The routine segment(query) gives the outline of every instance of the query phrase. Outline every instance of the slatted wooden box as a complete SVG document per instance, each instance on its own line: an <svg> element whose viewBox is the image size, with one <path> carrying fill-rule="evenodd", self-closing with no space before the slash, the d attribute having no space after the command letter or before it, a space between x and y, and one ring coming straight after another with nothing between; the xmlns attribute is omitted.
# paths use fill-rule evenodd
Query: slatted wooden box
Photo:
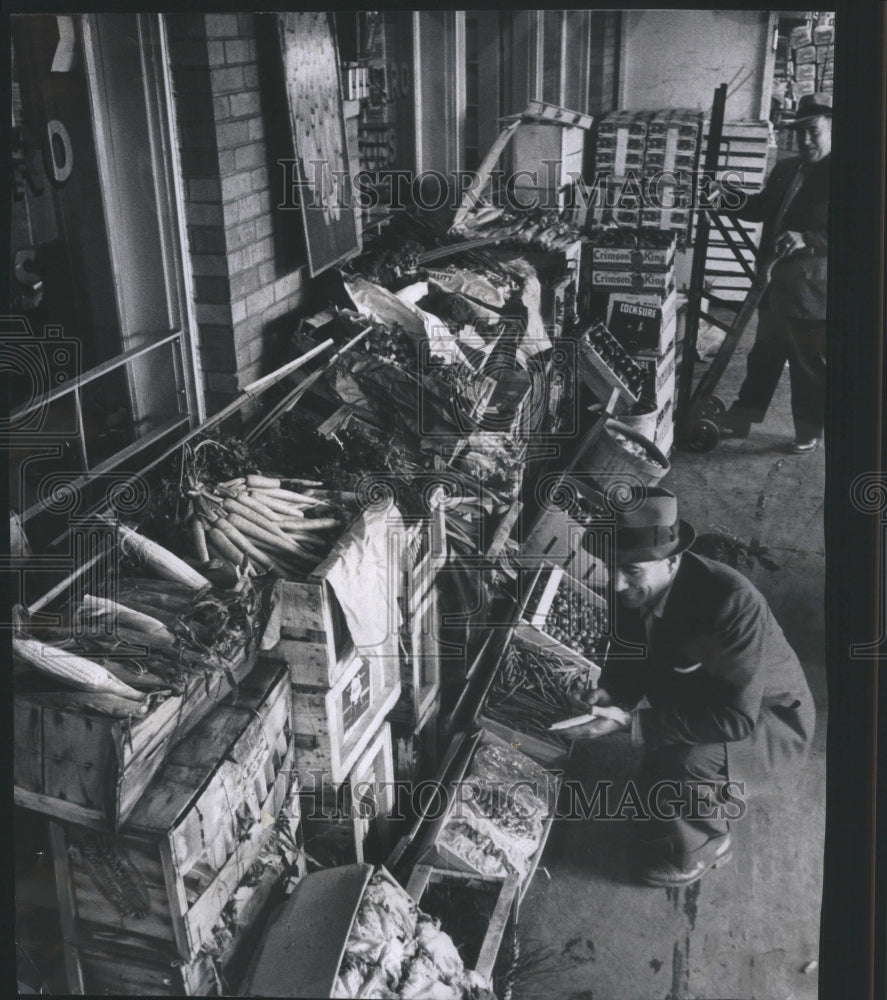
<svg viewBox="0 0 887 1000"><path fill-rule="evenodd" d="M272 903L283 891L283 881L288 873L269 863L257 879L248 872L236 889L222 919L213 928L212 941L192 960L182 960L172 945L120 929L80 923L75 930L68 929L65 941L65 959L70 991L75 994L107 995L210 996L232 994L247 965L250 948ZM301 834L298 815L298 794L283 807L291 812L288 825L298 842ZM291 854L297 879L305 875L304 855ZM62 845L64 836L57 823L52 823L54 839ZM270 860L279 852L269 844L261 853Z"/></svg>
<svg viewBox="0 0 887 1000"><path fill-rule="evenodd" d="M483 907L485 899L493 899L492 906L487 906L487 927L481 939L463 942L463 948L476 949L476 956L463 956L467 964L488 981L492 980L495 965L509 921L516 918L520 881L515 875L504 878L477 875L438 868L425 864L417 864L413 870L405 890L420 908L441 920L441 928L453 938L458 947L460 943L460 921L441 918L429 902L429 895L438 887L469 890L478 907Z"/></svg>
<svg viewBox="0 0 887 1000"><path fill-rule="evenodd" d="M483 745L497 745L513 749L513 744L488 728L484 727L471 735L457 734L453 742L461 741L461 746L451 746L448 756L455 761L450 777L445 810L433 820L426 821L419 855L419 862L442 870L467 872L473 875L486 874L471 866L466 860L450 851L441 839L444 829L452 818L464 807L457 790L468 773L471 762L477 750ZM532 856L525 876L511 875L518 883L517 900L522 899L528 890L546 846L556 814L556 805L561 785L560 774L554 770L546 773L545 787L538 789L539 794L548 799L548 810L542 821L541 838ZM531 756L522 745L519 752ZM546 765L538 760L543 769Z"/></svg>
<svg viewBox="0 0 887 1000"><path fill-rule="evenodd" d="M387 850L390 830L390 818L395 806L395 782L391 725L384 723L345 781L339 785L327 784L304 788L301 797L301 810L304 818L305 848L309 855L330 864L359 863L374 859L367 855L384 856ZM372 835L373 843L367 842Z"/></svg>
<svg viewBox="0 0 887 1000"><path fill-rule="evenodd" d="M553 601L559 592L578 597L582 607L601 614L606 618L608 611L607 603L605 599L579 581L571 577L560 567L543 567L540 572L540 580L545 584L537 601L531 592L530 602L525 606L520 619L515 627L514 635L527 645L537 650L544 655L555 656L562 660L583 668L592 682L596 683L601 671L598 664L545 631L545 622Z"/></svg>
<svg viewBox="0 0 887 1000"><path fill-rule="evenodd" d="M432 556L435 546L433 536L438 530L436 517L428 524L415 524L408 529L404 554L404 581L400 602L402 618L401 637L401 696L390 716L395 721L418 729L437 704L440 688L439 622L436 577L439 564ZM444 511L440 509L440 521L445 525Z"/></svg>
<svg viewBox="0 0 887 1000"><path fill-rule="evenodd" d="M331 688L324 690L292 688L292 724L296 749L294 767L303 785L316 783L320 774L337 785L345 780L378 731L380 726L399 698L401 688L399 654L392 644L385 654L368 657L354 653L341 676Z"/></svg>
<svg viewBox="0 0 887 1000"><path fill-rule="evenodd" d="M291 789L293 750L289 726L290 713L289 682L285 670L261 665L233 698L218 706L170 755L113 842L104 835L70 823L59 824L60 836L55 857L60 904L75 928L84 923L146 937L174 949L185 961L193 958L210 937L211 930L241 879L261 850ZM141 900L142 915L122 915L97 886L90 854L106 845L129 860L135 874L125 883Z"/></svg>
<svg viewBox="0 0 887 1000"><path fill-rule="evenodd" d="M186 736L232 688L227 674L220 671L207 679L196 672L182 695L171 696L156 706L145 716L128 722L71 708L57 692L17 691L14 698L14 796L16 804L61 819L100 829L115 829L125 822L176 741ZM252 651L232 665L229 674L237 682L248 676L256 661Z"/></svg>
<svg viewBox="0 0 887 1000"><path fill-rule="evenodd" d="M590 484L577 477L563 474L550 488L542 508L520 543L520 564L528 568L535 568L544 563L560 566L573 578L589 586L601 585L605 580L602 564L584 548L582 542L588 527L569 512L574 496L579 506L599 511L602 522L608 511L604 495Z"/></svg>

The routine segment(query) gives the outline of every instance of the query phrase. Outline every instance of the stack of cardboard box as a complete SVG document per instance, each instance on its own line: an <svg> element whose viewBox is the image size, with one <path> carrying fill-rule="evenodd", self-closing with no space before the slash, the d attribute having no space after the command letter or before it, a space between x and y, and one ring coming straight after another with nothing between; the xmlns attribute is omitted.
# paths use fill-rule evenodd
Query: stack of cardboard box
<svg viewBox="0 0 887 1000"><path fill-rule="evenodd" d="M690 229L694 179L699 161L701 114L691 110L671 109L661 111L615 112L602 119L598 125L595 166L597 178L607 177L600 185L600 203L593 216L597 223L631 229L642 228L674 232L680 244L685 246Z"/></svg>
<svg viewBox="0 0 887 1000"><path fill-rule="evenodd" d="M819 14L815 25L808 24L799 26L793 29L789 38L792 51L793 96L796 102L803 96L817 91L832 92L833 88L834 62L834 28L833 13L827 20L828 15Z"/></svg>
<svg viewBox="0 0 887 1000"><path fill-rule="evenodd" d="M650 437L654 444L667 455L673 444L674 422L676 311L675 259L676 239L674 234L643 231L634 233L606 232L584 243L580 283L581 316L590 320L604 320L610 332L637 363L645 370L646 376L640 394L642 400L656 405L656 433Z"/></svg>

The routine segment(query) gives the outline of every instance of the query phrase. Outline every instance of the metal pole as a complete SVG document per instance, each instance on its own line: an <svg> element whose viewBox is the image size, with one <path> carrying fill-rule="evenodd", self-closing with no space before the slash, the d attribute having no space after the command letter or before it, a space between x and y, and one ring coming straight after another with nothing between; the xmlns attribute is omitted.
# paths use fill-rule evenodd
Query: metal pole
<svg viewBox="0 0 887 1000"><path fill-rule="evenodd" d="M697 226L688 296L687 313L678 383L677 426L678 443L686 441L690 430L689 423L692 417L691 400L704 279L710 224L707 211L698 211L697 216ZM727 92L727 84L722 83L715 91L711 119L703 169L705 176L714 177L718 168Z"/></svg>

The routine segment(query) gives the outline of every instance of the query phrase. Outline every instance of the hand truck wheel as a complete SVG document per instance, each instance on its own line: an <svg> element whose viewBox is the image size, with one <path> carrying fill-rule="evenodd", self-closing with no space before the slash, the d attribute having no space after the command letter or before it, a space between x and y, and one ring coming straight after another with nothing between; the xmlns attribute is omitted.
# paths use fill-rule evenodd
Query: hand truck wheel
<svg viewBox="0 0 887 1000"><path fill-rule="evenodd" d="M727 407L721 398L715 395L705 397L701 402L700 407L700 412L703 418L720 425L727 412Z"/></svg>
<svg viewBox="0 0 887 1000"><path fill-rule="evenodd" d="M694 422L691 428L687 443L689 450L696 452L709 452L717 446L720 436L717 424L711 420L704 418L700 418Z"/></svg>

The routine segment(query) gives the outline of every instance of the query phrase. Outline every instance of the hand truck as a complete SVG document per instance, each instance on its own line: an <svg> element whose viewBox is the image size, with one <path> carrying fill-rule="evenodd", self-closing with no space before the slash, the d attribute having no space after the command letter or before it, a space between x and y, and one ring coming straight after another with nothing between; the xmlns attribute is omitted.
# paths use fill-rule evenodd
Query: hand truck
<svg viewBox="0 0 887 1000"><path fill-rule="evenodd" d="M687 315L677 395L676 445L684 449L700 452L711 451L720 439L719 423L726 413L726 406L714 392L735 351L741 337L768 287L772 269L782 256L782 252L772 255L757 271L750 265L743 252L748 249L756 259L759 250L742 226L732 225L732 233L726 222L731 222L709 209L699 214L688 298ZM702 298L718 303L717 297L703 287L710 226L713 222L751 282L751 287L731 323L726 323L702 309ZM704 167L705 176L714 177L718 169L727 85L722 83L715 92ZM698 361L697 342L700 318L725 331L726 336L710 366L693 389L694 364Z"/></svg>

